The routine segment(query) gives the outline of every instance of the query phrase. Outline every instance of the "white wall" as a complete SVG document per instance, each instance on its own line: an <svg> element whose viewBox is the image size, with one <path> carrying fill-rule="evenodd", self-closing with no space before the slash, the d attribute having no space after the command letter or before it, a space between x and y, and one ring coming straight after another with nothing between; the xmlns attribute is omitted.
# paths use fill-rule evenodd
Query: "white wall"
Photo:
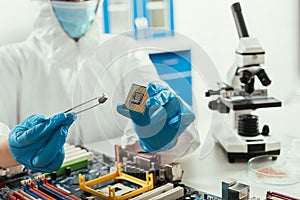
<svg viewBox="0 0 300 200"><path fill-rule="evenodd" d="M1 0L0 3L0 45L16 42L23 41L29 34L31 32L35 10L30 0Z"/></svg>
<svg viewBox="0 0 300 200"><path fill-rule="evenodd" d="M246 0L240 1L245 20L250 36L257 37L262 46L266 52L265 63L269 76L273 82L270 87L270 91L272 95L286 101L294 93L296 88L300 87L299 81L300 77L299 56L299 0ZM203 47L215 63L221 75L224 79L235 58L234 52L238 43L238 36L231 10L231 4L237 1L223 0L175 0L175 29L179 32L188 36L194 40Z"/></svg>
<svg viewBox="0 0 300 200"><path fill-rule="evenodd" d="M299 81L300 77L299 55L299 4L298 0L248 0L246 1L240 1L248 30L251 36L257 37L266 52L266 67L272 82L270 89L271 94L285 101L294 94L296 88L300 87ZM237 46L238 40L238 36L231 11L230 5L235 1L229 0L174 0L175 8L175 27L177 31L189 37L203 47L215 63L221 75L225 80L226 74L234 60L234 51ZM31 0L11 0L7 1L1 0L0 5L0 45L24 40L28 35L32 28L32 20L34 16L34 9Z"/></svg>

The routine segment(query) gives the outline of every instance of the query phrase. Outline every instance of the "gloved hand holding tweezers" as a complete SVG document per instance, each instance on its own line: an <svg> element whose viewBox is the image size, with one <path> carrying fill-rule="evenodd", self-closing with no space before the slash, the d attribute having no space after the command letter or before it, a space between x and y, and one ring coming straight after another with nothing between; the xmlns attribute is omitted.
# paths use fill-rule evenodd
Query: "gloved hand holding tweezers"
<svg viewBox="0 0 300 200"><path fill-rule="evenodd" d="M51 117L47 118L45 116L36 114L32 115L13 128L9 134L8 144L13 157L16 161L22 164L30 170L42 172L50 172L59 169L63 162L65 155L64 149L63 147L68 133L68 129L76 119L78 114L91 109L103 103L108 99L104 94L103 96L95 98L65 111L64 113L60 113ZM79 107L96 100L97 100L97 104L76 112L70 112Z"/></svg>

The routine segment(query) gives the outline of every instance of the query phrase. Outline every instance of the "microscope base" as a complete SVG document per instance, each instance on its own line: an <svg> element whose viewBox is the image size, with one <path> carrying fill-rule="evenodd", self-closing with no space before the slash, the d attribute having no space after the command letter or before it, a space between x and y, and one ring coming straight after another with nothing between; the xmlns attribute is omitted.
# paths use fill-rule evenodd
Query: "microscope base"
<svg viewBox="0 0 300 200"><path fill-rule="evenodd" d="M233 153L227 152L228 161L231 163L233 163L237 160L243 160L247 161L252 158L257 156L264 155L280 155L280 150L275 150L273 151L261 152L257 152L241 153ZM278 157L274 157L275 160Z"/></svg>
<svg viewBox="0 0 300 200"><path fill-rule="evenodd" d="M228 158L229 163L234 163L236 160L247 161L251 158L256 156L265 155L279 155L280 153L280 147L281 147L279 139L273 136L264 136L260 135L253 137L243 137L236 134L238 133L233 133L235 134L226 135L222 136L222 134L218 139L218 141L226 153Z"/></svg>

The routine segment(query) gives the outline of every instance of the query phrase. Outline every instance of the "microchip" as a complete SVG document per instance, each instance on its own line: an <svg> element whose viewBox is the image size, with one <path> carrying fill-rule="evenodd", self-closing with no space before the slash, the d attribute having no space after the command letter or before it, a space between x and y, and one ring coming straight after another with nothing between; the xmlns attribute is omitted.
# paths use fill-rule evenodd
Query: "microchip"
<svg viewBox="0 0 300 200"><path fill-rule="evenodd" d="M130 110L141 113L143 114L145 110L146 106L146 102L149 97L148 92L147 94L146 87L144 86L139 85L135 84L132 84L131 88L126 99L125 103L125 107Z"/></svg>

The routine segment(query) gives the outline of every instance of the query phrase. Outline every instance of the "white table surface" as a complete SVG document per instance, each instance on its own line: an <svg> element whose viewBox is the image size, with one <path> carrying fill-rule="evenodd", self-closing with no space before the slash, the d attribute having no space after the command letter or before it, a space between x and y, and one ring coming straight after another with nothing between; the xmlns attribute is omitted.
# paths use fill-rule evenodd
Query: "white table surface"
<svg viewBox="0 0 300 200"><path fill-rule="evenodd" d="M199 153L200 149L191 154L184 157L179 160L182 168L184 170L183 183L199 190L219 196L221 196L221 185L222 181L230 179L236 179L238 182L246 184L250 186L250 197L257 197L264 199L265 195L268 190L300 198L300 183L285 185L270 185L257 182L247 177L247 166L246 162L229 163L226 155L219 145L217 144L206 157L200 159ZM283 143L283 147L293 139L298 138L300 139L300 104L291 104L293 105L284 106L280 108L269 108L256 111L256 113L259 117L259 122L263 124L268 124L270 127L270 133L282 138ZM118 143L119 139L115 139L107 142L96 143L89 146L90 149L110 155L114 155L113 143ZM282 154L285 155L286 151L282 150ZM300 156L300 145L299 148L298 156Z"/></svg>
<svg viewBox="0 0 300 200"><path fill-rule="evenodd" d="M199 151L185 157L180 160L182 167L185 171L183 179L184 183L200 190L214 194L221 197L221 182L224 180L235 179L239 182L249 185L251 197L257 197L264 198L267 191L279 192L290 196L300 198L300 183L285 185L271 185L257 182L249 178L247 174L247 164L244 162L229 163L226 155L222 148L217 144L205 158L201 159L200 160ZM268 124L270 127L270 133L275 135L281 139L282 143L281 156L287 156L287 152L290 150L292 142L296 139L300 139L300 104L291 104L289 105L285 105L280 108L269 108L257 110L256 113L259 117L259 123L264 124ZM298 151L296 156L300 158L300 146L297 146ZM300 165L300 159L299 160L299 167ZM297 144L300 144L299 140Z"/></svg>

